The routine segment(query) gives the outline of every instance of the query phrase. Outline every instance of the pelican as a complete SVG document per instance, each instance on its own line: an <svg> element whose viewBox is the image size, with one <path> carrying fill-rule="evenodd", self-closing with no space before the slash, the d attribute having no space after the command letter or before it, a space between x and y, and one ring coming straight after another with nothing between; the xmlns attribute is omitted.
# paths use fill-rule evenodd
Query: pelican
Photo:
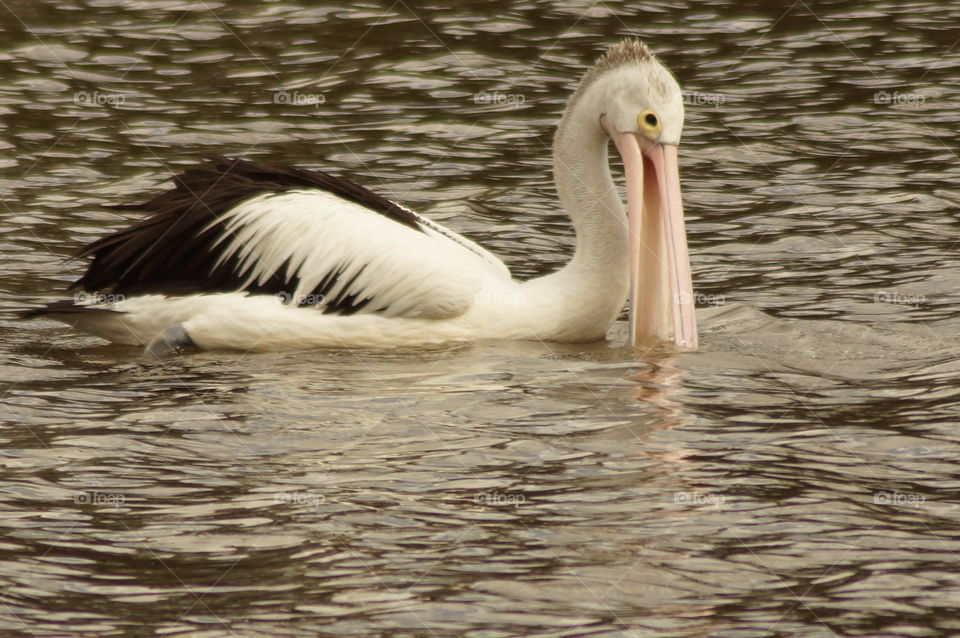
<svg viewBox="0 0 960 638"><path fill-rule="evenodd" d="M677 159L684 114L681 88L666 67L639 41L626 40L608 49L580 81L558 124L553 147L554 175L559 198L574 226L577 244L571 260L556 272L527 281L516 281L500 259L470 240L358 184L319 171L271 167L243 159L213 158L206 164L173 177L174 187L140 204L120 206L147 214L142 221L87 245L76 256L92 258L84 275L73 284L74 298L29 311L24 315L49 317L116 343L142 346L156 355L186 348L253 351L321 347L387 347L485 339L584 342L600 340L628 303L630 345L670 342L678 349L697 349L697 334ZM623 161L627 204L623 203L610 172L608 146L611 140Z"/></svg>

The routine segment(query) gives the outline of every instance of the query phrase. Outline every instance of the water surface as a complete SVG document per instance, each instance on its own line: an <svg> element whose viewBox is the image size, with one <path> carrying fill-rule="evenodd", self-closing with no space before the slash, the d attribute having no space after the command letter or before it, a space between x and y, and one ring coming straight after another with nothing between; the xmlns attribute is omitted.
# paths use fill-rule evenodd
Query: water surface
<svg viewBox="0 0 960 638"><path fill-rule="evenodd" d="M522 277L544 274L567 260L573 235L551 184L549 147L554 124L576 79L604 48L625 34L643 37L689 91L681 163L695 285L701 307L701 353L629 352L620 323L602 344L484 343L386 351L324 351L252 355L207 353L159 362L47 322L0 318L0 633L30 636L699 636L930 636L960 633L959 387L958 118L959 10L930 2L780 4L764 2L466 2L443 4L100 1L10 2L0 9L0 310L56 300L84 266L65 259L81 245L136 218L104 206L136 199L205 154L220 153L316 167L353 177L491 247Z"/></svg>

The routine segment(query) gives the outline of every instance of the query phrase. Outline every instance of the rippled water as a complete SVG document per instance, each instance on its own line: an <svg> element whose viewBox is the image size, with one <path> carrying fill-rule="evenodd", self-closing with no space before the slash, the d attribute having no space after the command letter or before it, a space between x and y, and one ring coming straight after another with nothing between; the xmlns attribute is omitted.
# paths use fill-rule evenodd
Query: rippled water
<svg viewBox="0 0 960 638"><path fill-rule="evenodd" d="M609 343L575 346L493 342L415 350L191 356L159 362L45 322L0 317L0 528L0 631L3 635L380 636L920 636L960 634L960 449L958 190L958 24L960 10L931 2L656 2L459 2L454 7L372 4L91 0L87 2L9 2L0 8L0 76L0 310L56 299L84 266L63 260L83 243L130 222L130 215L102 207L134 198L203 155L220 151L348 173L495 249L522 277L546 272L565 261L573 236L553 197L548 150L554 124L574 81L605 47L625 34L641 35L679 76L689 100L681 160L695 284L701 304L702 352L631 354L617 325Z"/></svg>

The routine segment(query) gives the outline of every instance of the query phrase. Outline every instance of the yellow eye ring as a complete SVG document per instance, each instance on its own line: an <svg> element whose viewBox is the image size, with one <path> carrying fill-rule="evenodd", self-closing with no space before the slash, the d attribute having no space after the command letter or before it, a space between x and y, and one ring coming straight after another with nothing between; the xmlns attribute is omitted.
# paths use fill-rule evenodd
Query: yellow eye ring
<svg viewBox="0 0 960 638"><path fill-rule="evenodd" d="M661 129L661 124L660 119L655 112L649 109L645 109L640 114L637 119L639 130L649 136L657 135Z"/></svg>

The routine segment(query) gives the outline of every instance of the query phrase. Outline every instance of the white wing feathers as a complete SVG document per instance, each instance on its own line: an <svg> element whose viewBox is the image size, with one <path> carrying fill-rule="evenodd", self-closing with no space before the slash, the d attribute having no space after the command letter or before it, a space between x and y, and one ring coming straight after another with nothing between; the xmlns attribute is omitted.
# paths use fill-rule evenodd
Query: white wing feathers
<svg viewBox="0 0 960 638"><path fill-rule="evenodd" d="M233 256L239 261L238 275L245 278L244 287L265 282L280 271L294 289L285 292L299 305L325 306L342 299L367 300L357 312L376 312L384 315L441 319L461 315L472 305L485 277L510 279L509 270L496 258L476 244L424 218L419 231L357 204L320 190L302 190L256 196L229 210L219 221L224 222L226 231L214 246L221 248L218 266Z"/></svg>

